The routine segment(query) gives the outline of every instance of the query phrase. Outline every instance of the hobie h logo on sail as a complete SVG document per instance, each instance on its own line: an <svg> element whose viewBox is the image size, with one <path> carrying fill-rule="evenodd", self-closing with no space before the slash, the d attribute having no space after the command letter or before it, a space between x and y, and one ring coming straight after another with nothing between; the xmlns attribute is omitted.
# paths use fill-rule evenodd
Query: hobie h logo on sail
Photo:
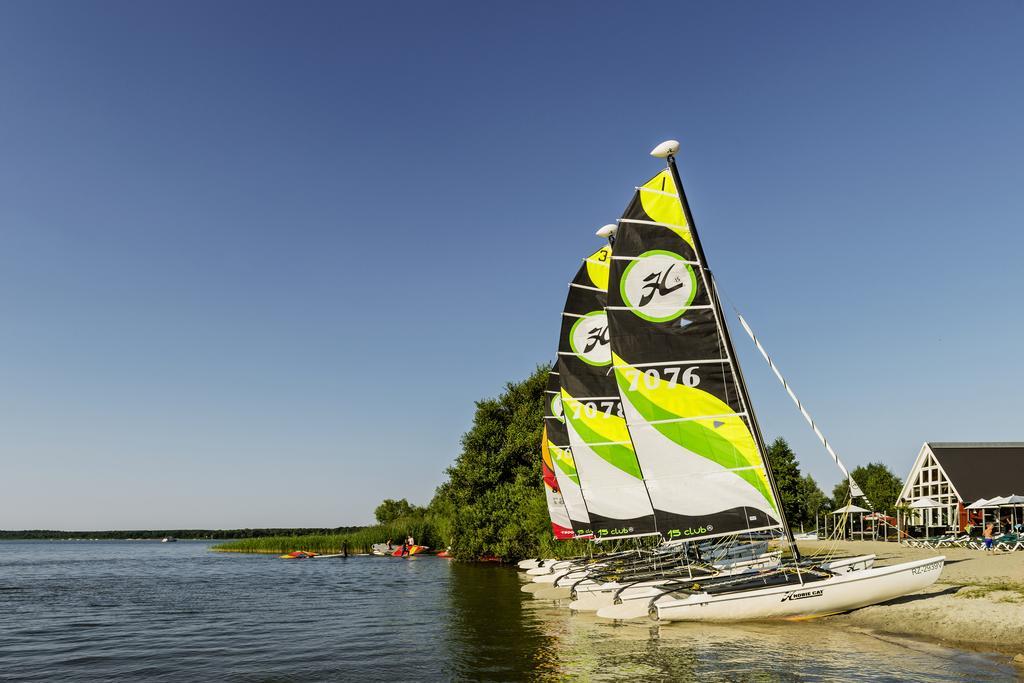
<svg viewBox="0 0 1024 683"><path fill-rule="evenodd" d="M621 279L620 293L625 304L639 317L654 322L665 322L677 318L691 305L697 290L697 279L693 269L680 255L670 251L654 250L644 253L632 260L626 268Z"/></svg>
<svg viewBox="0 0 1024 683"><path fill-rule="evenodd" d="M603 311L594 311L578 319L571 328L569 339L572 350L579 358L590 365L603 366L611 363L611 350L609 341L607 314Z"/></svg>
<svg viewBox="0 0 1024 683"><path fill-rule="evenodd" d="M555 394L551 399L550 405L552 416L561 422L565 422L562 398L560 394Z"/></svg>

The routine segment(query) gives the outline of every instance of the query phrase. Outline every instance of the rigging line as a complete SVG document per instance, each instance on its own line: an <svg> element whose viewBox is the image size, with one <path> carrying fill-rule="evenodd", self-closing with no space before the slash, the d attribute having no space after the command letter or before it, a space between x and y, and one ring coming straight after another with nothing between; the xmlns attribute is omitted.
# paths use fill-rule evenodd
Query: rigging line
<svg viewBox="0 0 1024 683"><path fill-rule="evenodd" d="M678 199L679 195L678 194L644 187L635 187L634 189L640 192L644 192L654 194L670 197Z"/></svg>
<svg viewBox="0 0 1024 683"><path fill-rule="evenodd" d="M706 359L683 360L630 364L617 364L612 366L613 369L645 368L652 367L682 365L705 364L726 363L730 362L731 358L725 357L724 358Z"/></svg>
<svg viewBox="0 0 1024 683"><path fill-rule="evenodd" d="M646 306L644 310L669 310L673 311L678 310L678 306L671 304L655 304ZM605 310L624 310L635 311L639 307L623 306L606 306ZM687 307L686 312L698 310L708 310L714 308L710 305L696 305ZM565 315L570 315L566 313Z"/></svg>
<svg viewBox="0 0 1024 683"><path fill-rule="evenodd" d="M651 257L637 256L617 256L613 255L611 260L630 261L639 261ZM686 265L697 266L701 265L699 261L695 261L671 258L675 261Z"/></svg>
<svg viewBox="0 0 1024 683"><path fill-rule="evenodd" d="M583 285L578 284L574 283L568 283L569 288L575 288L587 290L602 293L606 293L607 290L602 288Z"/></svg>
<svg viewBox="0 0 1024 683"><path fill-rule="evenodd" d="M685 225L644 220L640 219L635 219L620 218L616 221L622 223L626 223L646 225L658 227L685 229L689 231L689 226Z"/></svg>
<svg viewBox="0 0 1024 683"><path fill-rule="evenodd" d="M870 502L855 481L811 416L798 398L744 318L733 304L733 309L743 328L784 388L791 399L797 407L799 411L848 481L850 485L851 495L863 497L870 506Z"/></svg>
<svg viewBox="0 0 1024 683"><path fill-rule="evenodd" d="M684 422L702 420L709 420L726 418L731 417L747 417L747 413L745 412L738 412L718 414L701 415L653 420L643 420L635 422L627 422L627 426L638 426L663 424Z"/></svg>

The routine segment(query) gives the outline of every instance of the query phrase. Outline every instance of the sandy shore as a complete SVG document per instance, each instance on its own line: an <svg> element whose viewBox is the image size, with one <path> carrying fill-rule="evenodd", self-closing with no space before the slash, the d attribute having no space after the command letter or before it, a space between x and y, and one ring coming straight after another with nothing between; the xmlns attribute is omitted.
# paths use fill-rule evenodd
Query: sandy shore
<svg viewBox="0 0 1024 683"><path fill-rule="evenodd" d="M876 565L887 565L939 555L946 555L946 564L938 583L924 591L846 614L827 617L824 621L888 633L936 639L963 647L987 651L999 651L1018 656L1016 661L1024 663L1024 551L998 553L961 549L928 550L903 547L895 543L869 542L838 542L836 552L842 555L876 553ZM806 555L832 548L833 542L799 542Z"/></svg>

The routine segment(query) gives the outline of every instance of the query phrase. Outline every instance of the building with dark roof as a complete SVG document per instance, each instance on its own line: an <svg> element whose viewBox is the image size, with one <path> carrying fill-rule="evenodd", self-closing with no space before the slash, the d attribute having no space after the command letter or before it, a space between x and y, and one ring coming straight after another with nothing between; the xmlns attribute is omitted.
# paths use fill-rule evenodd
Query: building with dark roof
<svg viewBox="0 0 1024 683"><path fill-rule="evenodd" d="M970 519L966 506L978 500L1024 493L1024 442L985 442L979 443L925 442L908 476L897 503L930 505L914 510L910 523L924 525L933 529L954 528L961 531ZM936 504L933 508L930 501Z"/></svg>

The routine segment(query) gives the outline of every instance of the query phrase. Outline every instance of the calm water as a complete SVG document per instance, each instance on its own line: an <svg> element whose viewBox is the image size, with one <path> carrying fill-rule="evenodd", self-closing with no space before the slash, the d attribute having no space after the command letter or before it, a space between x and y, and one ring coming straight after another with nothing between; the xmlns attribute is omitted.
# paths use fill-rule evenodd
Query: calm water
<svg viewBox="0 0 1024 683"><path fill-rule="evenodd" d="M729 681L804 680L1013 680L1020 674L1001 657L982 655L899 639L882 639L816 623L730 627L609 625L521 594L518 572L503 567L462 565L431 557L405 559L357 557L347 559L287 562L270 557L215 554L199 542L0 542L0 679L33 681L164 680L293 681L352 680L427 680L618 679Z"/></svg>

